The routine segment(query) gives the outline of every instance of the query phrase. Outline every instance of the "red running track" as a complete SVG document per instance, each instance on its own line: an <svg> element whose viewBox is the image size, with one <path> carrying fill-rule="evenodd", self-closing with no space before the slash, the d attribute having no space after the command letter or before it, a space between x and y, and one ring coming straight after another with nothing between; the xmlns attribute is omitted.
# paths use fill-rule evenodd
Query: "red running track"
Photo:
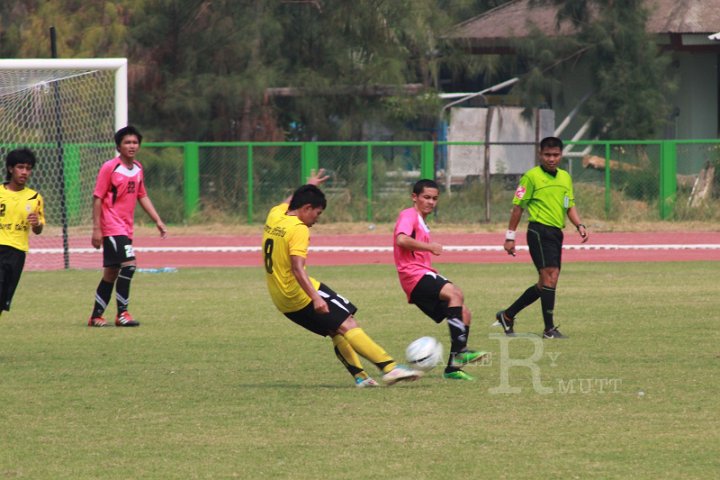
<svg viewBox="0 0 720 480"><path fill-rule="evenodd" d="M567 230L563 262L642 262L665 261L720 261L720 232L605 233L591 233L589 242L582 246L575 231ZM186 236L172 237L162 240L157 237L137 237L134 242L139 268L173 267L177 268L196 267L231 267L262 266L262 257L260 252L261 234L236 236ZM375 234L354 235L315 235L311 237L309 265L393 264L391 235ZM446 251L440 256L434 257L435 263L497 263L530 261L523 235L518 235L518 255L510 258L502 249L503 235L483 233L473 234L449 234L435 233L432 240L442 243ZM72 268L101 268L101 252L90 249L89 240L83 245L70 245L74 250ZM34 270L63 267L47 261L49 254L40 249L31 249L28 259L28 269ZM58 253L52 253L53 259L58 257Z"/></svg>

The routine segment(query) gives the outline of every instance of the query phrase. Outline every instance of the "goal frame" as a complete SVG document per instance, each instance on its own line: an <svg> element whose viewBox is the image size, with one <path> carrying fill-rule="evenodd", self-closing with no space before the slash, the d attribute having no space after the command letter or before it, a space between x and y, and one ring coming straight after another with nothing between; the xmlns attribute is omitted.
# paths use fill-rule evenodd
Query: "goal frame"
<svg viewBox="0 0 720 480"><path fill-rule="evenodd" d="M128 63L127 58L114 58L42 59L34 58L32 59L0 59L0 71L9 72L56 71L65 73L65 79L87 75L95 75L102 72L105 78L112 77L113 87L113 94L108 89L105 98L109 101L112 94L114 116L112 120L115 131L126 126L128 121ZM62 254L64 269L70 268L71 241L68 220L68 188L66 184L67 178L65 172L66 164L64 131L63 126L63 110L59 84L52 80L41 84L53 85L55 103L54 112L56 125L55 132L57 151L58 170L57 174L60 182L57 190L60 213L60 225L62 229ZM55 248L40 248L33 251L54 255ZM110 125L109 108L105 113L106 125ZM29 86L35 87L37 83ZM74 195L79 194L75 190Z"/></svg>
<svg viewBox="0 0 720 480"><path fill-rule="evenodd" d="M115 74L114 88L115 102L115 131L127 125L128 115L128 101L127 58L107 58L105 59L0 59L0 70L54 69L60 69L71 70L75 69L84 71L91 70L114 70Z"/></svg>

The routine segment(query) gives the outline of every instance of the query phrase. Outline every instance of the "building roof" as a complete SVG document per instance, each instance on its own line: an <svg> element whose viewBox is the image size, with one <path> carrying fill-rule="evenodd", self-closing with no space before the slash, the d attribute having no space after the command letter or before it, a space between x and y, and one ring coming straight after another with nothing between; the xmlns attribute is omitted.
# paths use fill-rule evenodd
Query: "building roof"
<svg viewBox="0 0 720 480"><path fill-rule="evenodd" d="M466 21L456 26L447 37L468 40L473 44L488 46L506 44L506 40L512 38L521 38L529 36L536 30L548 36L562 36L574 34L575 29L569 21L565 21L558 25L556 20L557 6L544 4L530 6L530 0L514 0ZM647 24L647 32L661 35L698 34L707 39L707 35L720 31L720 0L645 0L650 13Z"/></svg>

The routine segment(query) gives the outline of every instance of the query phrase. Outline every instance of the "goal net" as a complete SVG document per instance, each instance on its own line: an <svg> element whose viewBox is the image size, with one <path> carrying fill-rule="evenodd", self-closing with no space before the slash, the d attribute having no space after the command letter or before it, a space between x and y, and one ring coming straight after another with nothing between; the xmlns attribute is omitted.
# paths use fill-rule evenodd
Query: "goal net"
<svg viewBox="0 0 720 480"><path fill-rule="evenodd" d="M0 161L4 167L5 155L14 148L31 148L38 160L28 185L42 194L45 200L46 227L41 235L30 234L30 252L27 257L25 270L46 270L68 268L93 268L101 266L101 255L93 249L90 243L92 224L92 195L96 174L102 162L117 155L113 139L114 132L127 124L127 59L29 59L25 60L0 60Z"/></svg>

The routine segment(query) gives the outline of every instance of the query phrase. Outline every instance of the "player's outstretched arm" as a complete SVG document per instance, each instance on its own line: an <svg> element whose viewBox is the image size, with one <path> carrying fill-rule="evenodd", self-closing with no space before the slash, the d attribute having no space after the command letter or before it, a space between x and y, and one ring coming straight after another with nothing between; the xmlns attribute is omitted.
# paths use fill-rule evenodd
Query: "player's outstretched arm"
<svg viewBox="0 0 720 480"><path fill-rule="evenodd" d="M167 238L167 228L161 219L159 215L155 209L149 197L145 196L146 197L139 198L138 202L145 211L156 224L157 228L160 233L161 238Z"/></svg>

